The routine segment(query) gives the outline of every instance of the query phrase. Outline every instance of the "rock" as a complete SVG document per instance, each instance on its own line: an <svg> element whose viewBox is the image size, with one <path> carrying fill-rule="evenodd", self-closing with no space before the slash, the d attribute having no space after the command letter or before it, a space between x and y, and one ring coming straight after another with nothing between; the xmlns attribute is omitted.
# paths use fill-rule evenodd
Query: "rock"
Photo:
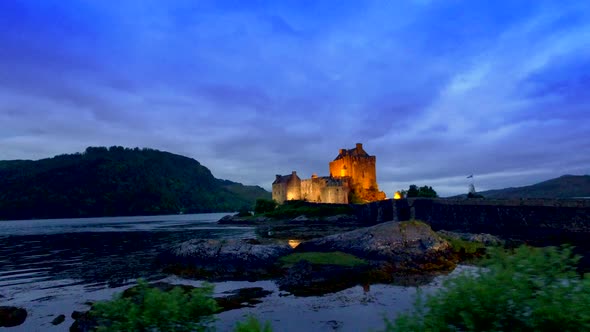
<svg viewBox="0 0 590 332"><path fill-rule="evenodd" d="M292 252L292 248L287 244L261 244L255 240L232 239L226 240L202 239L194 239L182 243L172 248L160 256L160 262L173 267L166 269L171 272L188 276L203 277L214 280L247 279L256 279L270 276L277 273L275 263L278 258Z"/></svg>
<svg viewBox="0 0 590 332"><path fill-rule="evenodd" d="M265 290L261 287L250 287L248 288L243 288L232 291L224 292L225 296L215 298L220 309L219 312L222 312L230 310L237 309L245 307L253 307L257 304L262 302L260 299L269 295L272 294L272 291Z"/></svg>
<svg viewBox="0 0 590 332"><path fill-rule="evenodd" d="M61 314L52 320L51 324L54 325L58 325L64 322L65 320L65 315Z"/></svg>
<svg viewBox="0 0 590 332"><path fill-rule="evenodd" d="M358 223L358 217L354 215L350 215L340 214L341 215L336 215L327 217L323 220L326 222L335 223Z"/></svg>
<svg viewBox="0 0 590 332"><path fill-rule="evenodd" d="M304 215L301 215L297 217L292 219L291 221L296 222L306 222L310 220L309 218Z"/></svg>
<svg viewBox="0 0 590 332"><path fill-rule="evenodd" d="M437 232L437 233L448 238L455 239L460 239L466 241L481 243L487 246L499 246L504 245L505 241L498 237L490 234L482 233L477 234L469 233L453 232L451 231L441 230Z"/></svg>
<svg viewBox="0 0 590 332"><path fill-rule="evenodd" d="M26 319L28 314L25 309L11 306L0 306L0 327L13 327L18 326L24 323Z"/></svg>
<svg viewBox="0 0 590 332"><path fill-rule="evenodd" d="M297 296L318 296L346 289L364 282L364 273L371 268L367 265L353 267L349 267L333 265L314 265L305 260L301 260L290 267L282 277L276 282L280 290L288 292Z"/></svg>
<svg viewBox="0 0 590 332"><path fill-rule="evenodd" d="M450 262L452 251L450 244L433 231L427 224L415 221L399 222L391 221L368 227L304 242L297 247L297 252L327 252L340 251L354 255L361 258L373 261L379 261L391 264L398 270L435 270L454 266L454 262Z"/></svg>
<svg viewBox="0 0 590 332"><path fill-rule="evenodd" d="M69 331L72 332L88 332L95 331L98 326L97 320L92 315L89 311L83 312L75 311L71 313L71 317L76 321L70 326Z"/></svg>

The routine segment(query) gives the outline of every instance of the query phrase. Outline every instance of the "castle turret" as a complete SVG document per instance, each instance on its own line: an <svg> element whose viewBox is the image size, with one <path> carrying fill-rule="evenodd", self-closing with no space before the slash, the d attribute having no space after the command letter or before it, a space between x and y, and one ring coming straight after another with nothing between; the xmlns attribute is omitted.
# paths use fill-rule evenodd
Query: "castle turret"
<svg viewBox="0 0 590 332"><path fill-rule="evenodd" d="M385 194L379 191L378 185L376 179L376 156L371 156L365 152L361 143L356 143L355 149L340 149L339 155L330 164L330 174L336 178L347 178L349 182L352 192L363 201L371 201L385 199Z"/></svg>

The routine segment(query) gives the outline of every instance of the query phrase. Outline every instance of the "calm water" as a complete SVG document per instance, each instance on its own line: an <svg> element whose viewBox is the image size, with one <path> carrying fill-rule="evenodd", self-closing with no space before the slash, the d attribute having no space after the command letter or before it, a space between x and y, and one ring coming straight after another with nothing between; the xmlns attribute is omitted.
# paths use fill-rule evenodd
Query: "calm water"
<svg viewBox="0 0 590 332"><path fill-rule="evenodd" d="M255 236L253 228L218 225L214 223L226 214L199 214L166 216L12 221L0 221L0 304L24 307L30 313L24 325L9 329L0 328L9 331L67 331L73 321L70 317L72 310L87 310L86 302L109 299L114 293L122 291L140 277L171 282L197 285L201 282L162 275L154 264L155 257L166 247L191 238L249 238ZM383 327L383 315L391 316L410 307L417 288L388 285L374 285L368 290L358 286L336 293L318 297L297 297L281 293L272 281L252 282L223 282L215 284L217 293L244 287L259 286L274 292L256 307L230 311L220 314L217 326L219 331L231 330L235 322L252 313L264 320L270 321L275 331L366 331ZM53 318L60 314L66 314L67 320L59 326L50 325ZM441 278L437 278L426 290L438 287Z"/></svg>

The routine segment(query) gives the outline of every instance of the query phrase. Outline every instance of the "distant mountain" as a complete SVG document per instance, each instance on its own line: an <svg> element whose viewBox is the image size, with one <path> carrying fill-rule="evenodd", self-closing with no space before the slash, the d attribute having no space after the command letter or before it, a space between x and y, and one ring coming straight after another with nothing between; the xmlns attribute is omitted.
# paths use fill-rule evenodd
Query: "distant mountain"
<svg viewBox="0 0 590 332"><path fill-rule="evenodd" d="M209 170L194 159L166 152L150 149L132 149L120 147L88 147L84 153L67 154L36 161L24 160L0 161L0 220L17 219L145 215L234 211L244 208L252 208L257 198L270 199L271 194L259 186L246 186L232 181L216 179Z"/></svg>
<svg viewBox="0 0 590 332"><path fill-rule="evenodd" d="M521 187L514 187L496 190L492 190L477 192L487 198L563 198L586 197L590 197L590 175L565 175L560 177L542 182L533 185Z"/></svg>

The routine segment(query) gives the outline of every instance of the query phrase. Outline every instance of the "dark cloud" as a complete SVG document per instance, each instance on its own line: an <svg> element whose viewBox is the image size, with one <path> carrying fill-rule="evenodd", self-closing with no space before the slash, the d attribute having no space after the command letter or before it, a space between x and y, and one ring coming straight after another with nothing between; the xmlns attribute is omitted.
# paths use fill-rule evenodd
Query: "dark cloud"
<svg viewBox="0 0 590 332"><path fill-rule="evenodd" d="M467 190L465 176L476 173L476 185L482 189L529 184L568 172L590 173L590 123L587 116L590 103L586 89L590 75L588 32L589 6L572 0L557 4L541 1L483 3L458 1L361 2L354 4L338 1L283 2L247 1L177 1L124 1L115 6L102 1L9 1L0 3L0 45L0 159L37 158L82 150L89 145L115 145L151 147L188 155L208 166L217 177L270 187L274 174L298 171L304 178L313 173L328 175L328 164L341 148L350 148L362 141L369 153L378 155L378 177L382 188L389 194L412 183L433 185L441 194L456 194Z"/></svg>

